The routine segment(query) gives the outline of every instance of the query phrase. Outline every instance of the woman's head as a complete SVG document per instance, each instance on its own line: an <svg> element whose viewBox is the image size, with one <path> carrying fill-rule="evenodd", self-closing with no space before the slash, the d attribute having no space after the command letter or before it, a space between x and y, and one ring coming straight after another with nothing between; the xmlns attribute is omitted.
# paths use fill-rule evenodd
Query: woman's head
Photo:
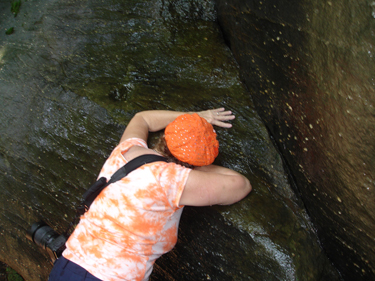
<svg viewBox="0 0 375 281"><path fill-rule="evenodd" d="M154 147L154 150L158 152L168 159L168 162L172 162L188 168L194 169L194 165L189 164L179 160L175 157L172 155L167 146L166 139L165 141L165 136L161 136L158 140Z"/></svg>
<svg viewBox="0 0 375 281"><path fill-rule="evenodd" d="M165 128L165 139L167 147L170 152L176 159L194 166L203 166L211 164L214 161L218 154L219 144L216 138L216 134L211 124L207 122L204 118L201 118L198 114L194 113L195 114L185 114L178 117Z"/></svg>

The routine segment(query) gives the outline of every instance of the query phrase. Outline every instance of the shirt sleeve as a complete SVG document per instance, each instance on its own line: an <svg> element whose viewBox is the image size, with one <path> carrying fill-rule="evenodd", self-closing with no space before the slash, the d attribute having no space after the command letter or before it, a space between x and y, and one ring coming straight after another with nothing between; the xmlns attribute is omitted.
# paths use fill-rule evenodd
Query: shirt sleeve
<svg viewBox="0 0 375 281"><path fill-rule="evenodd" d="M189 175L191 171L191 169L182 166L174 163L168 163L163 170L160 175L160 184L164 189L167 199L170 205L174 208L179 208L183 207L179 203Z"/></svg>
<svg viewBox="0 0 375 281"><path fill-rule="evenodd" d="M137 138L131 138L122 142L117 146L114 149L104 164L98 177L98 178L102 177L106 177L108 179L120 168L127 163L126 159L122 155L133 146L139 146L143 147L148 148L147 144L144 140Z"/></svg>

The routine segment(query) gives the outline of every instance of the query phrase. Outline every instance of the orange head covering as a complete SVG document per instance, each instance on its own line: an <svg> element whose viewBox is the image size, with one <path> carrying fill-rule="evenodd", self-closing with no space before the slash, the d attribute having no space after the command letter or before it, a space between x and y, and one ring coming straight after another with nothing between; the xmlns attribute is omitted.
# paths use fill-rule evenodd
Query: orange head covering
<svg viewBox="0 0 375 281"><path fill-rule="evenodd" d="M212 125L195 113L193 114L183 114L178 117L165 128L165 137L168 148L174 157L183 162L196 166L203 166L211 164L214 161L218 154L219 143L216 138L216 134Z"/></svg>

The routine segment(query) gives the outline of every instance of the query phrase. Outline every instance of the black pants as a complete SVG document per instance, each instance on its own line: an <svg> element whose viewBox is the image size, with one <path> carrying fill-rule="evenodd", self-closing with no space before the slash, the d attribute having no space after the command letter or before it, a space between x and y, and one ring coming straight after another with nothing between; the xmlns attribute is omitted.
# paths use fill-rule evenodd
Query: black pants
<svg viewBox="0 0 375 281"><path fill-rule="evenodd" d="M53 268L49 276L49 277L48 281L68 281L66 280L73 281L101 281L101 280L97 278L80 266L70 261L62 256L55 262L55 263Z"/></svg>

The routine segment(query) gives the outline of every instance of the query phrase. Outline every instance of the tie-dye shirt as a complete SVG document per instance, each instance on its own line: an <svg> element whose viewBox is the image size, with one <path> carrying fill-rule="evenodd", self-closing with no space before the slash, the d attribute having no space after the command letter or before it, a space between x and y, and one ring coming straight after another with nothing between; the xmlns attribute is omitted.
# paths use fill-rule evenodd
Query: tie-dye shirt
<svg viewBox="0 0 375 281"><path fill-rule="evenodd" d="M148 280L156 259L173 248L177 241L178 226L183 207L178 204L189 174L191 170L174 163L155 162L144 165L130 173L125 178L106 187L93 202L88 212L82 216L80 222L67 242L67 248L63 253L64 257L79 265L98 278L106 281L129 280ZM109 179L111 175L127 162L123 155L129 148L135 145L147 147L147 145L142 139L132 138L123 142L116 147L105 163L99 175Z"/></svg>

